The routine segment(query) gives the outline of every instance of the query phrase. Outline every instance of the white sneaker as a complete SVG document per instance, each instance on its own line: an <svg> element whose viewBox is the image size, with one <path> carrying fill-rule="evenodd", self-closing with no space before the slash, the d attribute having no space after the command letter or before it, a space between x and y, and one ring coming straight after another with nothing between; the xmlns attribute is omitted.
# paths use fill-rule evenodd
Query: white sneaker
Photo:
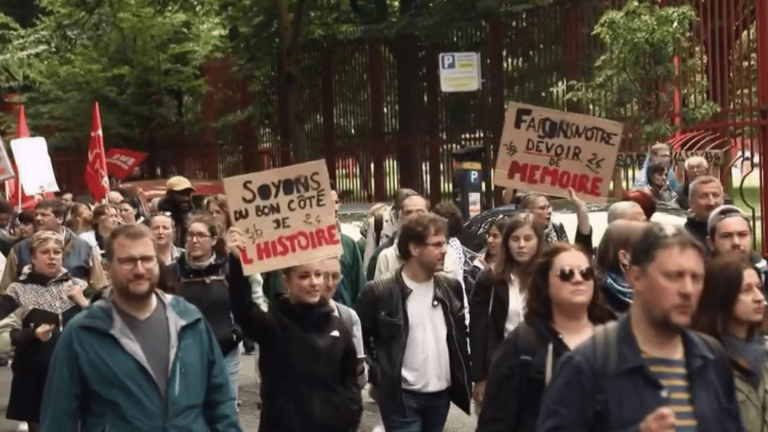
<svg viewBox="0 0 768 432"><path fill-rule="evenodd" d="M27 432L29 429L27 422L21 422L18 424L17 431L23 432Z"/></svg>

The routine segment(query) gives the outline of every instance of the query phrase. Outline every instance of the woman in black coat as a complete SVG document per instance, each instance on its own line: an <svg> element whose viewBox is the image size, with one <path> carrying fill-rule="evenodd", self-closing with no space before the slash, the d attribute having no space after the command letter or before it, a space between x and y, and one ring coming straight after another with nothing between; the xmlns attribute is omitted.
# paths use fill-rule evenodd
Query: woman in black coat
<svg viewBox="0 0 768 432"><path fill-rule="evenodd" d="M533 268L527 291L525 321L516 327L500 345L492 362L488 376L483 407L479 415L477 432L534 432L545 387L556 368L557 362L564 354L593 335L595 325L605 322L611 314L602 306L599 291L595 290L593 269L590 264L590 258L580 247L565 243L559 243L546 250Z"/></svg>
<svg viewBox="0 0 768 432"><path fill-rule="evenodd" d="M326 267L322 260L283 269L281 279L286 295L280 299L272 310L265 312L253 303L250 290L231 285L230 292L234 317L246 335L259 345L259 369L262 377L261 390L262 409L259 432L302 432L311 431L334 432L355 432L360 424L362 412L361 390L357 382L358 372L358 359L352 336L340 318L335 315L327 300L322 297ZM230 267L231 275L242 270L241 265Z"/></svg>

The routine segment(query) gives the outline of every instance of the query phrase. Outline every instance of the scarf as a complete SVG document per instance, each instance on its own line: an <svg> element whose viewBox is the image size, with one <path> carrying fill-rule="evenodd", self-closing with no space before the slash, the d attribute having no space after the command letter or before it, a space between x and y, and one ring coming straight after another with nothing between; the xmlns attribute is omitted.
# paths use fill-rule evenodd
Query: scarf
<svg viewBox="0 0 768 432"><path fill-rule="evenodd" d="M628 284L624 276L616 273L608 272L605 278L605 285L612 294L621 300L627 303L632 303L633 291Z"/></svg>
<svg viewBox="0 0 768 432"><path fill-rule="evenodd" d="M746 340L730 335L724 337L723 344L726 351L734 361L749 371L745 375L746 380L755 388L759 388L762 377L763 368L768 358L763 338L758 332L750 338Z"/></svg>
<svg viewBox="0 0 768 432"><path fill-rule="evenodd" d="M203 262L197 263L191 261L191 259L186 259L186 263L189 268L196 270L200 270L204 269L213 264L216 258L216 254L212 254L210 258L207 260Z"/></svg>
<svg viewBox="0 0 768 432"><path fill-rule="evenodd" d="M558 235L555 229L553 224L550 222L544 232L546 243L549 245L558 243L560 241L558 237Z"/></svg>

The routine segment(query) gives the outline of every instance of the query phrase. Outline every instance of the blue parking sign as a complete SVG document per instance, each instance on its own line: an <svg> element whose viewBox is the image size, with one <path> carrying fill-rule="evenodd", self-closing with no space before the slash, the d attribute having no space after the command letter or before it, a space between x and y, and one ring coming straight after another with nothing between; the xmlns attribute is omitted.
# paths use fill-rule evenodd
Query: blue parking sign
<svg viewBox="0 0 768 432"><path fill-rule="evenodd" d="M456 58L455 54L440 54L440 70L452 70L456 68Z"/></svg>

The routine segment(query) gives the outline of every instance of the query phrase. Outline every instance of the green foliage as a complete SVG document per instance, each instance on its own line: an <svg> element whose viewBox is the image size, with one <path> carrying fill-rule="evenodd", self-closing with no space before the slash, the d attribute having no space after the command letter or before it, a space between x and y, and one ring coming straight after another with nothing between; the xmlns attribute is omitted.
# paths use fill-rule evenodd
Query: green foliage
<svg viewBox="0 0 768 432"><path fill-rule="evenodd" d="M22 90L20 102L25 103L31 128L39 134L44 127L47 140L53 145L68 145L88 142L93 101L99 101L105 140L111 146L143 147L149 137L159 137L169 130L178 130L180 125L200 125L200 98L206 89L199 70L205 61L223 53L226 34L216 3L212 1L102 0L45 0L41 2L43 10L32 27L24 29L17 26L0 33L0 37L11 41L0 53L3 67L0 71L0 89L3 93Z"/></svg>
<svg viewBox="0 0 768 432"><path fill-rule="evenodd" d="M609 10L600 19L593 32L605 46L605 53L594 63L594 74L590 82L582 83L569 83L566 99L581 102L593 115L625 122L632 134L646 144L666 139L674 133L672 95L675 88L679 88L684 104L682 115L683 124L692 124L708 119L718 111L718 106L706 99L707 80L702 67L704 55L698 45L693 42L690 31L697 18L692 7L687 5L679 7L659 7L650 2L630 0L622 10ZM675 67L675 57L679 57L679 72Z"/></svg>

